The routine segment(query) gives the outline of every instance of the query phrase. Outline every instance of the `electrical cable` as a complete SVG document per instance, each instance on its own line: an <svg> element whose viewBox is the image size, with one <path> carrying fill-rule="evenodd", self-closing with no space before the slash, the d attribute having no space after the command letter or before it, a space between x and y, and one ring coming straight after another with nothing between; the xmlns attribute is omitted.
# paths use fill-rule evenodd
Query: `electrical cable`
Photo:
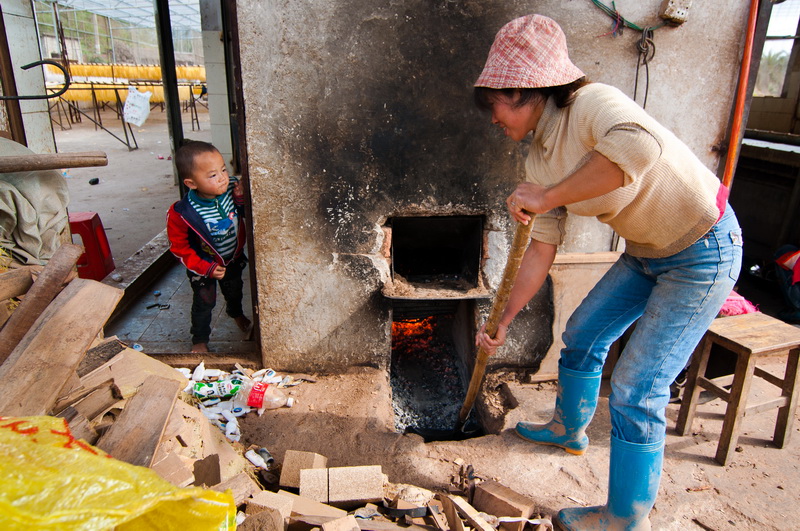
<svg viewBox="0 0 800 531"><path fill-rule="evenodd" d="M643 108L646 108L647 98L649 90L649 63L653 58L655 54L654 31L664 26L667 22L663 21L659 25L642 27L625 19L616 8L615 2L613 0L610 7L599 0L590 0L594 4L614 20L614 28L609 32L599 36L600 37L611 35L615 36L620 35L625 27L638 31L642 33L641 37L636 45L638 55L637 60L633 99L636 100L638 91L640 68L644 64L645 76Z"/></svg>

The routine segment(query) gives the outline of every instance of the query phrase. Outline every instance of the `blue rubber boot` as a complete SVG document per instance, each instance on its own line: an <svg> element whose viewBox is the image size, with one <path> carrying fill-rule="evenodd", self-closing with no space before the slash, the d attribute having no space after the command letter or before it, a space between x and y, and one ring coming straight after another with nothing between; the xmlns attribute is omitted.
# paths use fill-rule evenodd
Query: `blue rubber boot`
<svg viewBox="0 0 800 531"><path fill-rule="evenodd" d="M565 368L559 363L558 391L553 419L545 424L537 424L529 422L519 422L516 427L516 434L529 441L563 447L569 454L582 455L585 451L589 442L585 429L589 424L594 414L598 399L602 371L592 372L577 371Z"/></svg>
<svg viewBox="0 0 800 531"><path fill-rule="evenodd" d="M664 441L656 443L640 444L623 441L612 436L611 441L609 483L607 504L603 506L571 508L562 509L555 518L555 522L560 529L567 531L577 530L584 531L598 530L621 531L647 531L651 529L649 514L656 500L660 481L664 449Z"/></svg>

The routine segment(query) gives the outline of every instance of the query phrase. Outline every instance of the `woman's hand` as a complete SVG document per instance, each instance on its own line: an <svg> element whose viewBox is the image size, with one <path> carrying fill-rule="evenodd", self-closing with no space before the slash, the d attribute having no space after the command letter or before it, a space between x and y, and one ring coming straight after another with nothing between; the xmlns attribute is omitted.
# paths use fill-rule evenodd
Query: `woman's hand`
<svg viewBox="0 0 800 531"><path fill-rule="evenodd" d="M502 346L505 341L507 330L507 326L502 324L498 325L497 332L494 339L490 337L485 331L486 324L484 324L476 335L476 346L483 349L489 356L494 355L498 347Z"/></svg>
<svg viewBox="0 0 800 531"><path fill-rule="evenodd" d="M518 222L527 225L531 219L530 213L544 213L553 208L545 203L545 193L548 188L532 183L526 182L518 185L514 192L508 197L506 201L508 209L513 218Z"/></svg>

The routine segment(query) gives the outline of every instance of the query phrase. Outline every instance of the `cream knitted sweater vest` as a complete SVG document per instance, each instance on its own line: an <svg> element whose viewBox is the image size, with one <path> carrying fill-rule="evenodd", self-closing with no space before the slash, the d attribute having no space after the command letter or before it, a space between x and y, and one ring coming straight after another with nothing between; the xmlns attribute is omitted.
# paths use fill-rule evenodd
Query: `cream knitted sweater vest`
<svg viewBox="0 0 800 531"><path fill-rule="evenodd" d="M626 240L626 252L642 258L658 258L672 255L694 243L714 225L720 214L716 201L721 184L718 178L673 134L651 117L638 105L616 88L598 83L592 83L578 90L572 105L559 110L550 98L547 103L536 129L526 163L527 180L545 186L551 186L561 182L585 162L592 150L597 151L621 167L625 175L625 184L619 189L599 197L565 206L566 211L585 216L592 216L609 225ZM556 246L563 242L566 212L560 208L536 217L533 238Z"/></svg>

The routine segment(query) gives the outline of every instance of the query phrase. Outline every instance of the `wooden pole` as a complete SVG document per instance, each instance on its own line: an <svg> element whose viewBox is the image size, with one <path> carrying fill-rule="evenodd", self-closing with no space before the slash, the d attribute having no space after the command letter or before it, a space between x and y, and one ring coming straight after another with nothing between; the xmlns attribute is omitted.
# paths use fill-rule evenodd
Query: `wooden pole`
<svg viewBox="0 0 800 531"><path fill-rule="evenodd" d="M35 154L11 156L0 156L0 173L5 173L83 167L106 166L108 162L106 153L97 151L91 152L62 153L52 154Z"/></svg>
<svg viewBox="0 0 800 531"><path fill-rule="evenodd" d="M535 215L531 219L527 225L518 224L500 285L497 291L489 317L486 323L485 331L490 337L494 337L498 328L499 321L504 311L516 279L519 268L530 241L530 236ZM458 431L462 429L468 417L481 386L489 355L483 348L479 348L466 397L459 414Z"/></svg>

